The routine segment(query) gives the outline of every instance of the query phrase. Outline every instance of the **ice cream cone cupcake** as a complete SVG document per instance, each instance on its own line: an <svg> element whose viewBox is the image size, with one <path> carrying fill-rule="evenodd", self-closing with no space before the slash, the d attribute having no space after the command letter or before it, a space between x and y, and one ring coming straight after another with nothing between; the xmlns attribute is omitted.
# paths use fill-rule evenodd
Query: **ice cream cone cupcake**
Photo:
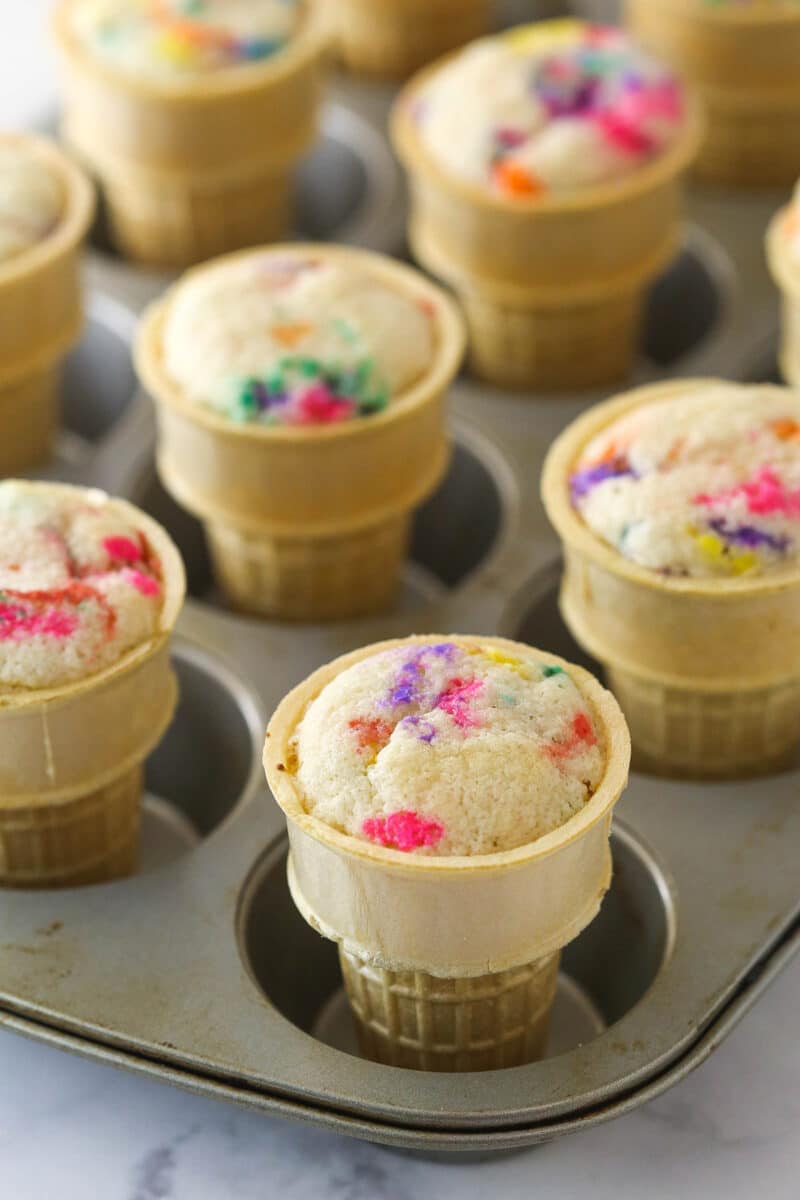
<svg viewBox="0 0 800 1200"><path fill-rule="evenodd" d="M467 314L472 370L492 383L521 389L570 390L601 385L624 376L632 362L646 289L676 251L680 235L681 179L699 144L701 124L697 109L668 71L648 58L618 31L566 20L537 23L481 42L417 75L399 97L392 121L395 146L410 175L412 202L409 237L416 259L454 288Z"/></svg>
<svg viewBox="0 0 800 1200"><path fill-rule="evenodd" d="M387 1064L427 1070L468 1071L519 1065L542 1056L561 949L595 917L610 880L609 831L613 806L626 784L630 746L624 721L615 700L587 672L521 644L489 637L427 636L377 644L345 656L315 672L281 702L267 730L264 761L268 782L289 823L289 886L300 913L322 935L338 943L346 988L365 1055Z"/></svg>
<svg viewBox="0 0 800 1200"><path fill-rule="evenodd" d="M130 873L136 865L143 761L163 735L176 704L176 684L169 660L169 636L184 598L184 573L178 552L161 527L134 507L95 490L6 480L0 484L0 887L54 887L99 882Z"/></svg>
<svg viewBox="0 0 800 1200"><path fill-rule="evenodd" d="M554 444L545 463L542 488L547 512L564 545L565 562L560 609L575 639L602 664L630 725L635 765L662 774L735 777L773 769L792 755L800 734L800 394L772 386L745 387L711 380L682 380L642 388L595 407L571 425Z"/></svg>
<svg viewBox="0 0 800 1200"><path fill-rule="evenodd" d="M183 267L231 250L283 237L290 217L290 187L293 168L315 139L321 68L326 45L318 0L207 0L190 6L175 0L59 0L54 26L65 82L63 127L64 137L102 183L111 235L121 252L132 259L164 267Z"/></svg>
<svg viewBox="0 0 800 1200"><path fill-rule="evenodd" d="M411 512L436 488L450 457L445 425L445 395L463 356L463 328L453 303L415 271L372 253L331 246L293 245L233 255L191 272L145 315L136 353L140 375L157 402L160 429L158 464L163 483L176 500L204 522L218 581L235 608L280 619L327 620L379 611L390 603L404 557Z"/></svg>
<svg viewBox="0 0 800 1200"><path fill-rule="evenodd" d="M488 32L495 0L379 0L330 0L330 16L340 55L351 70L357 73L386 78L403 78L440 56Z"/></svg>
<svg viewBox="0 0 800 1200"><path fill-rule="evenodd" d="M49 458L58 426L58 380L61 360L80 335L83 321L79 265L80 248L91 219L93 204L92 188L79 169L46 140L31 134L0 134L0 477L32 466Z"/></svg>
<svg viewBox="0 0 800 1200"><path fill-rule="evenodd" d="M695 168L699 177L710 183L733 187L750 188L791 185L800 173L800 47L800 7L795 0L656 0L626 0L627 21L635 35L700 91L707 113L706 136Z"/></svg>
<svg viewBox="0 0 800 1200"><path fill-rule="evenodd" d="M779 364L783 378L791 385L800 386L800 188L798 188L792 201L776 215L769 227L767 235L767 258L772 275L782 294L782 328Z"/></svg>

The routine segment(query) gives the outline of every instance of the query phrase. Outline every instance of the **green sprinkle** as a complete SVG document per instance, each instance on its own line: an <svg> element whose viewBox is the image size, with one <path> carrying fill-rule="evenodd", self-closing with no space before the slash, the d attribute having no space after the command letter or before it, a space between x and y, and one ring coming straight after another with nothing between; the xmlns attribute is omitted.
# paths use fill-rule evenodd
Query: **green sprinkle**
<svg viewBox="0 0 800 1200"><path fill-rule="evenodd" d="M543 669L543 674L544 678L549 678L561 674L565 674L564 669L557 666L545 666Z"/></svg>

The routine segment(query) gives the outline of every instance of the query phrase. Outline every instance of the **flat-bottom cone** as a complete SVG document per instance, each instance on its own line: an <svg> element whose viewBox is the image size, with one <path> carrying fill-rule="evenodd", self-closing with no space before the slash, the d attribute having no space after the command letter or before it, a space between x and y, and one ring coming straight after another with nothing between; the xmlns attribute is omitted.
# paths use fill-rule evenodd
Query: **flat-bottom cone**
<svg viewBox="0 0 800 1200"><path fill-rule="evenodd" d="M530 964L489 975L467 978L438 978L423 972L400 972L377 968L339 947L339 956L347 995L356 1023L361 1051L366 1057L383 1064L419 1070L454 1072L489 1070L522 1065L543 1057L560 962L560 951Z"/></svg>

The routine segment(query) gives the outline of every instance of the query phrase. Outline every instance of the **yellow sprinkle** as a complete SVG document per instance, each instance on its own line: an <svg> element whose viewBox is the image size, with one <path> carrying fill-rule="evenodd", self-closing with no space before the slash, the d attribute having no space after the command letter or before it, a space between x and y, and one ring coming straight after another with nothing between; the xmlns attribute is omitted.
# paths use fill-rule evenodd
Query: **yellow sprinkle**
<svg viewBox="0 0 800 1200"><path fill-rule="evenodd" d="M196 50L191 44L169 32L165 31L159 35L156 44L157 53L163 58L177 65L193 65L197 60Z"/></svg>
<svg viewBox="0 0 800 1200"><path fill-rule="evenodd" d="M515 50L522 54L545 47L572 43L582 36L586 27L584 22L573 18L563 19L534 23L516 28L504 35L504 39Z"/></svg>
<svg viewBox="0 0 800 1200"><path fill-rule="evenodd" d="M728 569L735 574L743 574L757 566L758 560L752 552L744 552L740 554L731 554L726 551L726 546L722 539L711 533L700 534L690 527L689 532L702 554L711 562Z"/></svg>
<svg viewBox="0 0 800 1200"><path fill-rule="evenodd" d="M500 651L492 648L486 648L482 652L487 658L496 663L508 667L523 678L529 678L529 673L525 664L519 660Z"/></svg>

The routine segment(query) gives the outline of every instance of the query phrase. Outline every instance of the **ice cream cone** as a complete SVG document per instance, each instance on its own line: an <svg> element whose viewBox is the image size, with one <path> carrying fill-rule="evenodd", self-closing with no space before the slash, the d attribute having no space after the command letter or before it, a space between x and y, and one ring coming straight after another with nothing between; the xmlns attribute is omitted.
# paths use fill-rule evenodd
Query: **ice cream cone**
<svg viewBox="0 0 800 1200"><path fill-rule="evenodd" d="M135 867L143 761L165 733L176 703L177 685L170 665L169 636L184 598L184 571L176 548L158 524L122 501L115 501L145 534L161 565L164 601L158 635L129 651L107 669L61 687L33 690L13 689L0 693L0 887L52 887L94 882L130 872Z"/></svg>
<svg viewBox="0 0 800 1200"><path fill-rule="evenodd" d="M274 239L285 233L289 217L289 195L292 170L316 137L322 70L327 43L318 0L309 0L303 27L285 49L270 59L166 84L111 69L86 50L71 31L70 16L73 0L62 0L55 12L54 29L64 76L65 91L63 130L66 140L97 177L104 192L111 232L123 253L153 265L180 267L200 262L213 255Z"/></svg>
<svg viewBox="0 0 800 1200"><path fill-rule="evenodd" d="M420 1069L473 1070L515 1065L537 1058L542 1051L561 949L594 918L611 879L609 836L612 809L627 780L629 745L624 719L612 698L589 674L569 664L569 670L603 729L607 753L606 774L586 807L560 827L532 843L509 851L469 857L412 856L346 835L307 812L295 775L294 733L309 704L338 673L372 653L402 643L390 642L358 650L318 670L284 699L270 722L263 758L268 782L288 821L290 848L288 875L291 894L302 916L322 935L338 943L347 992L355 1013L364 1052L381 1061ZM516 644L495 638L475 638L481 645L512 653ZM547 663L562 665L562 660L544 654ZM442 639L433 635L418 640L433 644Z"/></svg>
<svg viewBox="0 0 800 1200"><path fill-rule="evenodd" d="M92 217L94 202L91 186L80 170L47 140L26 134L17 139L37 156L61 183L65 202L58 227L34 246L0 264L0 474L11 474L49 458L57 427L57 374L60 361L81 334L83 316L80 274L80 250Z"/></svg>
<svg viewBox="0 0 800 1200"><path fill-rule="evenodd" d="M436 314L436 355L426 375L377 415L324 426L240 425L188 401L163 368L162 336L171 294L146 313L137 343L137 365L141 379L157 402L160 429L158 469L167 491L205 524L217 576L235 607L281 619L321 620L365 614L387 604L397 581L410 514L437 486L450 460L445 421L445 396L463 355L463 330L451 300L409 268L376 255L341 247L324 247L325 256L352 260L392 286L428 299ZM309 246L281 247L281 253L310 253Z"/></svg>
<svg viewBox="0 0 800 1200"><path fill-rule="evenodd" d="M377 5L374 0L330 0L333 10L331 17L340 55L349 68L357 73L387 78L403 78L448 51L464 45L488 31L494 0L383 0Z"/></svg>
<svg viewBox="0 0 800 1200"><path fill-rule="evenodd" d="M546 510L564 545L565 564L560 603L563 616L576 641L604 666L630 726L635 760L661 775L741 777L771 768L790 753L800 739L800 634L800 570L725 579L664 576L631 562L593 534L571 505L568 478L585 445L605 427L631 409L693 389L718 386L718 381L682 380L642 387L591 409L569 427L554 444L545 463L541 490Z"/></svg>
<svg viewBox="0 0 800 1200"><path fill-rule="evenodd" d="M392 119L393 141L410 177L412 200L409 240L417 261L454 287L466 310L473 363L481 376L502 386L564 390L599 385L624 375L630 367L646 289L675 252L680 237L682 177L697 151L703 125L698 106L690 100L686 125L674 146L627 178L564 197L550 195L523 201L490 192L443 170L424 145L416 125L417 98L441 63L415 76L396 103Z"/></svg>
<svg viewBox="0 0 800 1200"><path fill-rule="evenodd" d="M793 207L786 206L773 218L767 233L767 258L772 275L782 294L782 323L779 362L781 373L786 382L794 386L800 385L800 259L795 259L790 249L790 224L793 228L796 220Z"/></svg>
<svg viewBox="0 0 800 1200"><path fill-rule="evenodd" d="M700 92L707 111L707 131L696 166L697 176L712 184L749 188L791 185L800 173L800 77L796 68L800 55L800 12L764 4L704 6L691 0L626 0L627 21L635 35L661 57L672 64Z"/></svg>

